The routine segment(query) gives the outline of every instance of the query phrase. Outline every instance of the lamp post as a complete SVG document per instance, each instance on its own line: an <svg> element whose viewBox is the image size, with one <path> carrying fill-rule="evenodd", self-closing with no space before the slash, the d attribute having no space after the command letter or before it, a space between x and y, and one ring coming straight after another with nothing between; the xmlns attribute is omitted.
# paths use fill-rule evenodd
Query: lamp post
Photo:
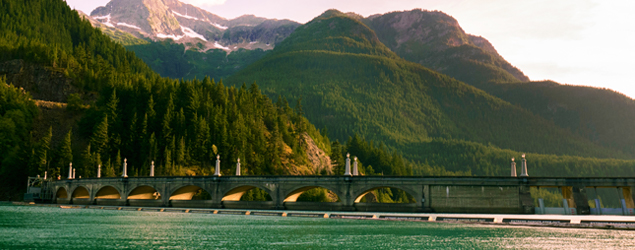
<svg viewBox="0 0 635 250"><path fill-rule="evenodd" d="M68 179L72 179L73 176L72 175L73 170L72 165L72 161L69 165L69 172Z"/></svg>
<svg viewBox="0 0 635 250"><path fill-rule="evenodd" d="M127 178L128 177L127 172L127 158L124 159L123 170L122 177L125 178Z"/></svg>
<svg viewBox="0 0 635 250"><path fill-rule="evenodd" d="M352 174L355 176L358 176L359 175L358 168L358 160L357 162L358 158L356 157L354 157L353 172Z"/></svg>
<svg viewBox="0 0 635 250"><path fill-rule="evenodd" d="M522 157L522 164L521 175L519 176L524 177L528 177L527 166L525 156L525 154L523 154Z"/></svg>
<svg viewBox="0 0 635 250"><path fill-rule="evenodd" d="M240 158L237 159L236 172L236 176L241 176L241 170L240 166L241 168Z"/></svg>
<svg viewBox="0 0 635 250"><path fill-rule="evenodd" d="M347 157L345 165L345 171L344 175L347 176L351 176L350 159L350 153L347 153Z"/></svg>
<svg viewBox="0 0 635 250"><path fill-rule="evenodd" d="M214 176L221 176L220 169L220 157L221 156L217 155L216 160L215 171Z"/></svg>
<svg viewBox="0 0 635 250"><path fill-rule="evenodd" d="M512 158L511 159L511 176L513 177L517 177L516 168L516 164L514 160L516 159Z"/></svg>
<svg viewBox="0 0 635 250"><path fill-rule="evenodd" d="M155 171L154 172L155 167L154 165L154 161L151 161L150 176L153 177L154 177Z"/></svg>

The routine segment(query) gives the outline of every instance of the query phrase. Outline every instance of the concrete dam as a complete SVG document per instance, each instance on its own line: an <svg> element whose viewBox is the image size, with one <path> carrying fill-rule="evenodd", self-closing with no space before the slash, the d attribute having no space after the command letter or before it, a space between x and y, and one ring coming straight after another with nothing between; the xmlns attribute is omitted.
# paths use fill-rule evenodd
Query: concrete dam
<svg viewBox="0 0 635 250"><path fill-rule="evenodd" d="M153 207L215 208L281 210L347 211L409 212L428 213L473 213L526 214L545 213L549 208L536 204L530 193L530 188L559 188L565 203L564 214L592 214L592 197L587 197L587 190L595 188L614 188L619 192L624 214L633 214L635 178L570 178L522 177L414 177L380 176L356 176L203 176L181 177L131 177L68 179L42 182L41 188L37 190L42 201L60 204ZM364 196L375 190L387 187L403 190L414 198L415 203L379 203L361 202ZM297 200L302 193L317 187L325 188L338 196L338 202L302 202ZM241 201L241 197L248 191L255 188L263 189L271 197L271 201ZM200 190L206 191L211 198L202 200L193 199Z"/></svg>

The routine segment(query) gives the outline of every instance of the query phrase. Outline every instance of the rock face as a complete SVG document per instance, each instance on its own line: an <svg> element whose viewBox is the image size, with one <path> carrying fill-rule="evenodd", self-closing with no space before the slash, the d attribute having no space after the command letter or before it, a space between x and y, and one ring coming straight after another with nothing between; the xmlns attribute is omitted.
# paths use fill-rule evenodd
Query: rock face
<svg viewBox="0 0 635 250"><path fill-rule="evenodd" d="M332 164L330 157L322 150L318 147L314 141L308 134L304 133L302 136L305 142L305 149L309 160L313 168L313 174L320 174L324 173L331 174L333 173Z"/></svg>
<svg viewBox="0 0 635 250"><path fill-rule="evenodd" d="M30 93L33 99L57 102L66 102L67 96L79 92L72 84L72 80L61 72L45 67L33 64L27 63L22 60L12 60L0 64L0 76L6 76L7 82L12 84L17 87L21 88Z"/></svg>
<svg viewBox="0 0 635 250"><path fill-rule="evenodd" d="M104 26L123 30L139 38L148 38L153 40L166 39L171 39L179 43L190 44L204 44L206 49L222 49L229 52L242 48L249 49L254 49L258 48L266 50L271 49L297 28L300 24L292 21L260 18L250 15L243 16L230 20L223 18L191 5L174 0L113 0L105 6L99 7L90 13L90 17L93 21L97 21Z"/></svg>

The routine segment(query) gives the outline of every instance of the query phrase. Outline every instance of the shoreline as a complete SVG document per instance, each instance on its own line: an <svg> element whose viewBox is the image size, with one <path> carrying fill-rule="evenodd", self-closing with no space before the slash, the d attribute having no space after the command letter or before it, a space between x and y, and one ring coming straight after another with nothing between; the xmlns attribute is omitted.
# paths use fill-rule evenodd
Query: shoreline
<svg viewBox="0 0 635 250"><path fill-rule="evenodd" d="M22 202L0 202L0 205L5 204L23 206L55 207L63 209L93 209L150 212L175 213L208 214L228 215L261 216L297 217L310 218L343 219L398 221L404 221L438 223L473 224L495 226L516 226L585 229L604 229L635 230L635 216L583 215L544 215L540 214L529 215L507 214L451 214L417 213L369 212L349 212L315 211L270 210L192 208L160 207L103 206L99 205L70 205L48 204L38 204Z"/></svg>

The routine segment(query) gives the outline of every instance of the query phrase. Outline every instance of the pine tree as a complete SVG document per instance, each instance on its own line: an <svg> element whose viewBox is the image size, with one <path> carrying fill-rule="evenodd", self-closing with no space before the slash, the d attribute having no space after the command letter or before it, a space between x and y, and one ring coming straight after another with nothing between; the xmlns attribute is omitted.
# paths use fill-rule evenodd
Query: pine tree
<svg viewBox="0 0 635 250"><path fill-rule="evenodd" d="M79 169L79 175L84 176L82 177L87 178L94 175L92 173L93 167L93 160L94 158L91 152L91 147L90 142L82 154L81 159L81 165Z"/></svg>
<svg viewBox="0 0 635 250"><path fill-rule="evenodd" d="M106 114L102 120L96 127L90 140L91 145L94 147L94 152L99 155L101 155L101 159L109 158L109 154L108 143L109 139L108 132L108 117Z"/></svg>
<svg viewBox="0 0 635 250"><path fill-rule="evenodd" d="M51 172L49 168L51 155L50 153L50 149L52 136L52 127L49 127L49 129L47 133L42 138L39 143L39 149L37 155L37 159L38 171L36 172L42 172L47 171L53 176L54 173Z"/></svg>
<svg viewBox="0 0 635 250"><path fill-rule="evenodd" d="M110 159L109 157L102 166L102 170L103 170L102 176L107 177L116 177L115 171Z"/></svg>
<svg viewBox="0 0 635 250"><path fill-rule="evenodd" d="M63 169L68 166L73 160L73 155L71 141L72 134L72 130L69 130L69 131L64 138L60 147L59 154L59 166Z"/></svg>
<svg viewBox="0 0 635 250"><path fill-rule="evenodd" d="M117 112L119 101L116 94L116 89L113 89L113 91L105 108L106 108L106 113L110 119L110 124L108 124L112 127L116 127L115 125L118 120L117 119L118 110Z"/></svg>
<svg viewBox="0 0 635 250"><path fill-rule="evenodd" d="M184 137L181 137L178 145L176 157L176 164L180 167L181 167L186 164L185 163L186 146Z"/></svg>
<svg viewBox="0 0 635 250"><path fill-rule="evenodd" d="M122 171L123 166L123 162L121 157L121 153L119 149L116 155L114 163L113 164L113 168L115 176L119 176L123 174L123 169Z"/></svg>

